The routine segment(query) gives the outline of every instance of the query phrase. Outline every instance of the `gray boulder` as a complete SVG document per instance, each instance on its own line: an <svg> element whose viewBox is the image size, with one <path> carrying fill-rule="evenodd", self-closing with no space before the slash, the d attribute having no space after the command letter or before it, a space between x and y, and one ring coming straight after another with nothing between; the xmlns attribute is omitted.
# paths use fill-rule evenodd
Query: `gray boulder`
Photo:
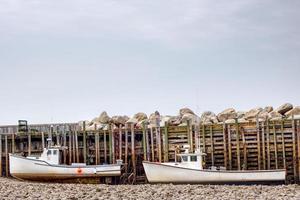
<svg viewBox="0 0 300 200"><path fill-rule="evenodd" d="M183 108L179 110L179 113L181 117L185 114L188 114L186 113L191 114L195 115L195 114L191 109L187 108Z"/></svg>
<svg viewBox="0 0 300 200"><path fill-rule="evenodd" d="M219 122L217 116L215 115L216 114L210 111L205 111L207 112L203 112L200 118L201 123L206 124L217 123Z"/></svg>
<svg viewBox="0 0 300 200"><path fill-rule="evenodd" d="M246 111L245 118L246 120L250 120L252 121L257 119L255 118L257 118L259 114L263 109L259 107L255 108L254 108L250 110L247 112Z"/></svg>
<svg viewBox="0 0 300 200"><path fill-rule="evenodd" d="M295 107L284 114L288 117L290 117L294 115L295 116L296 115L300 115L300 106L297 106Z"/></svg>
<svg viewBox="0 0 300 200"><path fill-rule="evenodd" d="M218 114L217 119L218 117L218 121L223 122L229 119L233 119L237 118L237 114L235 110L236 109L230 108L227 109Z"/></svg>
<svg viewBox="0 0 300 200"><path fill-rule="evenodd" d="M200 122L200 119L197 115L189 113L185 113L182 117L181 119L181 123L185 123L190 122L192 125L197 124Z"/></svg>
<svg viewBox="0 0 300 200"><path fill-rule="evenodd" d="M282 105L275 110L277 112L283 115L287 112L293 109L293 105L289 103L286 103Z"/></svg>
<svg viewBox="0 0 300 200"><path fill-rule="evenodd" d="M277 120L282 119L283 115L277 112L277 111L273 111L268 114L268 118L271 120Z"/></svg>
<svg viewBox="0 0 300 200"><path fill-rule="evenodd" d="M112 119L108 116L107 111L106 113L105 111L101 113L97 120L97 122L104 124L108 124L111 120Z"/></svg>
<svg viewBox="0 0 300 200"><path fill-rule="evenodd" d="M242 111L238 111L237 114L237 118L240 119L245 117L246 112Z"/></svg>
<svg viewBox="0 0 300 200"><path fill-rule="evenodd" d="M131 123L138 124L136 123L140 122L144 120L147 120L147 115L145 113L139 112L140 113L136 113L133 117L129 119L126 123Z"/></svg>
<svg viewBox="0 0 300 200"><path fill-rule="evenodd" d="M121 125L125 125L125 124L129 119L129 117L127 116L113 116L111 119L112 123L116 125L117 126Z"/></svg>

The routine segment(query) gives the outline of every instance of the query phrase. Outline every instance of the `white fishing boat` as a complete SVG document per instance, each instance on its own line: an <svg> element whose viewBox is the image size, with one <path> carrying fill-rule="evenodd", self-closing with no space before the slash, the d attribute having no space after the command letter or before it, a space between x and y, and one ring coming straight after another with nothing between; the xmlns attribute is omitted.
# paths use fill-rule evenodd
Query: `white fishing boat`
<svg viewBox="0 0 300 200"><path fill-rule="evenodd" d="M213 167L210 169L203 169L203 160L202 158L205 154L198 150L194 153L188 153L188 147L186 147L185 153L177 155L181 158L181 162L174 162L160 163L144 161L143 165L146 175L148 182L153 183L249 183L272 182L285 182L286 176L286 169L270 170L227 170L223 168L219 169Z"/></svg>
<svg viewBox="0 0 300 200"><path fill-rule="evenodd" d="M121 175L121 161L117 164L97 165L87 165L84 163L73 163L70 165L66 165L60 164L60 147L52 147L44 149L40 157L36 157L30 156L24 157L19 155L13 154L9 154L10 174L17 179L39 181L57 181L77 179L78 180L99 179L99 177L113 177Z"/></svg>

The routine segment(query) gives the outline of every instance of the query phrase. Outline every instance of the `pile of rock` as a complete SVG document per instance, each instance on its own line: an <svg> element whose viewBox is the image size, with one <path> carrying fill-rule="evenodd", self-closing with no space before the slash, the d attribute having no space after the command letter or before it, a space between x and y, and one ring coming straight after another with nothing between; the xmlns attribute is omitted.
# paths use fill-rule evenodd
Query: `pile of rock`
<svg viewBox="0 0 300 200"><path fill-rule="evenodd" d="M296 119L300 119L300 106L293 107L293 105L289 103L285 103L274 110L272 106L267 106L263 108L259 107L254 108L246 112L237 111L233 108L228 108L216 115L216 114L210 111L206 111L202 113L201 117L195 114L192 110L188 108L184 108L180 109L177 116L168 116L170 115L163 116L157 111L149 115L149 119L147 114L141 112L137 113L132 117L130 118L127 116L114 116L110 117L105 111L95 118L90 121L86 121L86 130L104 129L108 129L109 125L117 127L121 125L122 127L126 124L133 124L138 127L142 127L145 123L149 127L162 127L166 125L166 124L180 126L186 126L188 122L193 125L201 123L206 125L210 124L223 123L235 123L237 119L238 123L249 122L272 120L279 120L283 118L291 119L293 116L295 120ZM80 123L82 126L83 124L81 121Z"/></svg>

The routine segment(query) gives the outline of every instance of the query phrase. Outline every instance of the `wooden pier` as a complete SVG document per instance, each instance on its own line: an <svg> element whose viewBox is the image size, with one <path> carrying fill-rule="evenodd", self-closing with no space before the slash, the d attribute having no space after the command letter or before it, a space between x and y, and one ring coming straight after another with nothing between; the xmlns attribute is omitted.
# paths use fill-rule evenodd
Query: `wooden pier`
<svg viewBox="0 0 300 200"><path fill-rule="evenodd" d="M29 132L24 132L18 131L18 126L0 126L0 171L1 176L9 176L9 153L21 153L27 155L40 154L47 143L47 138L52 138L52 143L68 147L63 150L62 163L69 164L73 162L84 162L88 164L92 164L115 163L119 160L123 160L124 169L119 181L126 184L141 183L146 181L141 161L145 160L159 162L175 161L175 151L178 151L179 147L185 144L189 144L192 152L200 141L200 146L207 155L204 159L206 169L211 166L224 167L229 170L252 170L275 169L287 168L287 183L299 183L300 177L300 120L282 120L278 121L273 121L238 123L239 122L228 124L223 123L208 125L201 124L197 125L177 126L171 126L148 128L145 123L140 129L132 124L121 125L116 127L112 124L108 126L107 130L96 130L89 131L75 123L67 124L53 124L29 125Z"/></svg>

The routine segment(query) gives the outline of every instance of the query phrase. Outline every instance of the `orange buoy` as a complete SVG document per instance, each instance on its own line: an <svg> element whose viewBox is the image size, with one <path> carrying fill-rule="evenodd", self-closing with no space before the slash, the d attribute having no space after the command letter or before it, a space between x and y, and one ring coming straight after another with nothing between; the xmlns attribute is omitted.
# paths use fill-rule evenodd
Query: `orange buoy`
<svg viewBox="0 0 300 200"><path fill-rule="evenodd" d="M77 174L81 174L82 173L82 169L80 168L77 169Z"/></svg>

